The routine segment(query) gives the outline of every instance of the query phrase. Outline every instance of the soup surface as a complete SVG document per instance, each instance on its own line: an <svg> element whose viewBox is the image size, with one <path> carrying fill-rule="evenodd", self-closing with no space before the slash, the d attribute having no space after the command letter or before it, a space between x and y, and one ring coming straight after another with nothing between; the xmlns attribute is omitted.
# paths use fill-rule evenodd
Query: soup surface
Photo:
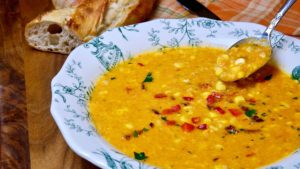
<svg viewBox="0 0 300 169"><path fill-rule="evenodd" d="M222 55L225 51L221 49L200 47L196 48L195 47L165 49L161 51L144 53L130 60L120 64L110 71L101 76L92 94L89 106L90 114L98 132L110 143L116 148L127 155L160 168L169 169L226 169L251 169L266 165L281 159L287 156L300 147L300 85L286 74L275 67L267 65L246 79L235 82L224 83L217 78L214 68L218 56Z"/></svg>

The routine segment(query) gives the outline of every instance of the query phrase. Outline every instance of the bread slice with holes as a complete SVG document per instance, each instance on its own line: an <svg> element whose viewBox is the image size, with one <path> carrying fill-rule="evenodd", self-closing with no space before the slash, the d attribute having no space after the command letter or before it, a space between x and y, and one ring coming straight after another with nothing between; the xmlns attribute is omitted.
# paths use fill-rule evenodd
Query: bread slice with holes
<svg viewBox="0 0 300 169"><path fill-rule="evenodd" d="M71 50L83 43L93 38L108 29L116 27L140 22L146 19L150 14L156 0L83 0L83 2L75 7L67 7L50 11L38 17L26 25L25 30L25 36L29 45L39 50L67 54L71 52Z"/></svg>
<svg viewBox="0 0 300 169"><path fill-rule="evenodd" d="M80 5L76 8L65 8L51 11L44 14L38 17L26 25L25 30L25 36L27 41L29 45L37 49L44 51L56 52L60 53L65 54L69 53L72 49L76 47L92 37L96 36L100 30L103 20L103 16L107 8L108 0L91 0L86 3Z"/></svg>

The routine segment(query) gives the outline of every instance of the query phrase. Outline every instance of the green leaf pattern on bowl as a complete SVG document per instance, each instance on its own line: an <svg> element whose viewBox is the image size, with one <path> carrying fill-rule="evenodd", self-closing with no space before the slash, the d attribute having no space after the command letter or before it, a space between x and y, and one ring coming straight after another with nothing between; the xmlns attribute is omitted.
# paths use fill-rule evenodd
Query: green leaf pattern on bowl
<svg viewBox="0 0 300 169"><path fill-rule="evenodd" d="M300 83L300 65L298 66L297 66L293 69L292 74L292 78L299 81Z"/></svg>

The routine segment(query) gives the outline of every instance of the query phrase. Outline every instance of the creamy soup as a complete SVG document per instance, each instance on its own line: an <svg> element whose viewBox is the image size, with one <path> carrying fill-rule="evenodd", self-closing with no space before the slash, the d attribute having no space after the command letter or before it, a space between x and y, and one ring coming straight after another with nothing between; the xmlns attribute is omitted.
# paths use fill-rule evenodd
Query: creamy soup
<svg viewBox="0 0 300 169"><path fill-rule="evenodd" d="M132 59L122 63L100 77L92 94L89 106L90 115L98 132L117 149L128 156L157 167L167 169L249 169L260 167L277 161L287 156L300 147L300 86L297 81L293 81L289 76L273 66L267 65L249 77L239 81L226 83L219 80L215 73L215 65L218 56L222 55L225 51L217 48L194 47L168 49L140 54Z"/></svg>
<svg viewBox="0 0 300 169"><path fill-rule="evenodd" d="M270 60L271 56L271 50L270 46L265 46L251 42L247 43L244 43L234 47L230 48L227 52L223 54L218 57L215 69L216 73L217 76L223 81L234 81L247 77L263 66Z"/></svg>

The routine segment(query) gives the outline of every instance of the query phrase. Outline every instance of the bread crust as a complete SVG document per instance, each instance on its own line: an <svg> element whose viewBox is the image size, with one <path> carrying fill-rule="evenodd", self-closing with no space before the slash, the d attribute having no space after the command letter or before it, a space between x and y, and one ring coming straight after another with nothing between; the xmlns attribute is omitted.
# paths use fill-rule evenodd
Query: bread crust
<svg viewBox="0 0 300 169"><path fill-rule="evenodd" d="M79 5L85 1L86 0L52 0L52 3L55 9L59 9L66 8L75 7Z"/></svg>
<svg viewBox="0 0 300 169"><path fill-rule="evenodd" d="M74 48L84 42L88 41L108 29L121 26L138 23L145 20L150 14L156 0L75 0L75 2L68 0L53 0L57 8L62 7L67 7L60 9L56 9L45 13L39 16L27 24L25 28L25 37L29 45L39 50L67 54ZM64 2L66 6L60 6L62 3L58 6L59 2ZM73 4L65 3L66 1L73 2ZM38 30L43 28L43 31ZM33 32L39 32L36 34Z"/></svg>

